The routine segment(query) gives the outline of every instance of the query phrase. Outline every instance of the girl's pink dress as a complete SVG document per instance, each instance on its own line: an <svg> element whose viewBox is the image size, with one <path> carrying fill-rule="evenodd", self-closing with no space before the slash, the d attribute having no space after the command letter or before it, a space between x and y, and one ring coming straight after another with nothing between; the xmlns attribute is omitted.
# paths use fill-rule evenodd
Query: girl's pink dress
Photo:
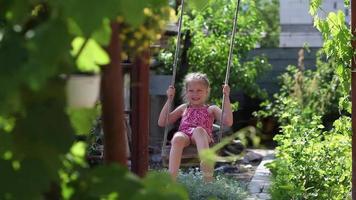
<svg viewBox="0 0 356 200"><path fill-rule="evenodd" d="M208 112L208 110L209 106L197 107L192 107L188 106L184 112L182 116L182 117L178 131L182 132L188 136L190 139L192 136L193 132L196 127L202 127L208 134L212 139L212 131L214 119L214 116Z"/></svg>

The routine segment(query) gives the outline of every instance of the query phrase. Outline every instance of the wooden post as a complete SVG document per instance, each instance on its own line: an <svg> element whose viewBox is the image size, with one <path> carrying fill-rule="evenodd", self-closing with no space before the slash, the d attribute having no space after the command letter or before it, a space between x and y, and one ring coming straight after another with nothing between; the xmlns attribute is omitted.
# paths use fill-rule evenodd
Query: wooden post
<svg viewBox="0 0 356 200"><path fill-rule="evenodd" d="M148 169L148 157L149 125L149 52L145 51L140 55L137 56L131 72L132 96L132 116L131 120L132 124L132 142L131 167L133 172L142 177L147 173Z"/></svg>
<svg viewBox="0 0 356 200"><path fill-rule="evenodd" d="M356 200L356 148L356 123L355 119L356 113L356 65L356 59L355 55L353 55L351 63L352 64L351 69L351 85L352 105L352 200ZM353 39L356 35L356 2L352 0L351 3L351 30ZM354 53L356 48L356 41L352 39L351 43L352 43L353 54Z"/></svg>
<svg viewBox="0 0 356 200"><path fill-rule="evenodd" d="M126 150L124 124L124 120L123 116L124 112L123 107L123 83L121 61L120 55L121 49L119 38L119 24L112 22L111 27L112 33L110 43L107 49L111 62L102 68L101 91L102 113L102 118L104 134L104 159L105 163L112 163L112 162L127 166Z"/></svg>

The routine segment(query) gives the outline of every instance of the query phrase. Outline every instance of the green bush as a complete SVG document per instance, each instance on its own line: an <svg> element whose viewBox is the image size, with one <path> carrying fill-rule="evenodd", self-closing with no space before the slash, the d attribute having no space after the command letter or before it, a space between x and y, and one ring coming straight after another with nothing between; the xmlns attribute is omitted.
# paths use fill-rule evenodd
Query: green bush
<svg viewBox="0 0 356 200"><path fill-rule="evenodd" d="M269 165L273 175L273 183L270 191L273 199L336 199L351 199L351 173L352 168L351 151L351 115L350 88L350 61L352 57L351 32L345 21L345 17L342 11L326 13L320 8L322 1L311 0L310 12L314 19L314 25L322 34L324 42L321 52L325 55L327 62L317 61L317 71L305 73L301 70L294 69L294 73L286 73L283 77L283 85L281 91L275 95L276 99L275 103L264 103L266 110L260 113L261 117L272 114L278 117L281 125L281 133L274 138L279 144L277 151L277 159ZM328 113L335 113L335 107L341 116L334 122L332 130L324 129L321 119ZM318 84L311 84L314 77L319 79ZM325 14L326 18L320 18L319 13ZM344 2L350 7L349 1ZM314 93L308 92L314 90Z"/></svg>
<svg viewBox="0 0 356 200"><path fill-rule="evenodd" d="M276 156L278 158L269 166L273 174L273 181L270 192L273 199L348 199L351 188L351 121L349 117L345 116L341 116L335 123L331 130L326 130L321 119L327 114L332 113L337 113L338 109L338 102L342 95L337 74L333 69L335 62L322 62L320 58L317 63L317 71L308 70L304 71L292 66L289 67L287 72L281 76L282 84L280 92L274 95L275 99L273 103L265 102L263 105L265 109L259 112L259 116L276 116L281 126L280 134L276 135L274 139L278 144Z"/></svg>
<svg viewBox="0 0 356 200"><path fill-rule="evenodd" d="M334 129L328 132L323 132L320 123L320 117L314 117L307 126L303 126L301 118L294 117L291 124L282 127L283 134L277 135L275 139L280 145L277 149L277 159L273 163L269 165L273 173L273 183L271 189L271 194L274 199L347 199L351 190L351 177L349 172L351 171L351 143L350 130L344 127L351 127L350 118L346 117L341 118L334 123Z"/></svg>
<svg viewBox="0 0 356 200"><path fill-rule="evenodd" d="M348 66L344 64L347 59L338 57L336 52L348 52L348 50L336 49L340 46L333 45L335 49L329 49L333 46L329 46L322 48L318 54L316 70L304 70L303 64L298 67L289 66L286 73L281 76L282 85L280 91L274 95L274 102L265 101L262 105L264 109L258 113L260 117L273 116L277 117L281 127L280 132L274 139L278 144L276 155L277 159L269 165L273 175L273 181L270 192L273 199L349 199L351 188L351 119L347 113L351 111L348 88L348 80L345 76ZM323 121L327 115L340 116L331 127Z"/></svg>

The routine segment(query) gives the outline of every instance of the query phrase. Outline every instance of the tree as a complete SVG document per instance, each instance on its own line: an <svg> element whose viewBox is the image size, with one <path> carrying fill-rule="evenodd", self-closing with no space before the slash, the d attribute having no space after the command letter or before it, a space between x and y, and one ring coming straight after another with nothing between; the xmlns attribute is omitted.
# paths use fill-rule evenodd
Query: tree
<svg viewBox="0 0 356 200"><path fill-rule="evenodd" d="M260 12L263 17L263 21L268 25L265 27L265 31L263 39L260 42L261 47L278 47L279 45L279 35L280 31L279 14L279 1L277 0L259 0L257 1L256 2L256 9Z"/></svg>

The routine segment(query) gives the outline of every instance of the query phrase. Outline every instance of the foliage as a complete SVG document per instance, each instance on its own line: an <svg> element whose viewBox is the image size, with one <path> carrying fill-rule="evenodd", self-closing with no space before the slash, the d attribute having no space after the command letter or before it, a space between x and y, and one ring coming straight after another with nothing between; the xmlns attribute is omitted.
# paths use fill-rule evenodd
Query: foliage
<svg viewBox="0 0 356 200"><path fill-rule="evenodd" d="M149 172L143 180L131 173L125 168L116 164L103 165L93 168L85 168L86 163L84 159L86 146L85 143L78 142L65 157L63 161L65 167L60 172L60 176L62 180L63 196L64 199L133 199L175 199L188 199L187 193L181 185L171 181L170 174L163 172Z"/></svg>
<svg viewBox="0 0 356 200"><path fill-rule="evenodd" d="M88 133L88 131L92 126L93 123L97 116L99 116L100 111L98 109L94 108L81 108L77 109L69 108L67 111L68 114L70 118L71 124L74 129L76 134L80 135L84 135Z"/></svg>
<svg viewBox="0 0 356 200"><path fill-rule="evenodd" d="M282 124L288 124L293 116L303 116L309 119L310 118L317 113L318 115L322 116L330 114L338 113L338 101L342 96L342 91L340 87L340 81L333 68L337 65L331 59L327 62L323 61L319 51L317 61L317 67L316 71L308 70L302 71L294 66L288 66L286 72L280 76L281 86L279 93L275 94L273 104L268 100L260 104L266 109L259 111L259 115L264 117L273 115L278 118L279 122Z"/></svg>
<svg viewBox="0 0 356 200"><path fill-rule="evenodd" d="M178 178L178 182L182 183L186 188L188 190L190 199L194 200L207 199L235 200L242 199L246 199L247 195L246 191L242 188L243 186L237 181L232 178L221 175L216 176L214 181L210 183L204 183L201 172L193 170L191 170L187 173L179 173Z"/></svg>
<svg viewBox="0 0 356 200"><path fill-rule="evenodd" d="M319 7L323 1L315 0L311 2L310 11L314 18L316 27L322 34L325 43L319 54L316 71L305 71L301 68L289 67L287 72L282 77L282 87L279 93L274 95L275 101L271 103L263 103L265 110L260 112L260 116L275 115L281 124L281 133L274 137L278 144L277 153L277 159L269 166L273 173L273 183L270 191L273 199L350 199L351 185L351 120L349 116L351 109L349 98L350 86L350 62L352 55L351 42L351 33L345 22L343 12L329 13L325 19L318 18ZM341 116L333 123L331 130L323 126L322 118L331 113L337 113Z"/></svg>
<svg viewBox="0 0 356 200"><path fill-rule="evenodd" d="M263 17L263 22L264 20L267 25L265 28L265 32L263 38L260 42L261 47L278 47L279 45L279 35L280 31L279 18L279 1L277 0L257 0L256 3L256 7Z"/></svg>
<svg viewBox="0 0 356 200"><path fill-rule="evenodd" d="M276 135L274 139L278 144L276 159L270 166L273 172L274 177L271 192L272 197L278 199L323 199L332 197L335 199L343 199L347 197L350 189L350 177L347 171L351 170L351 160L347 159L350 155L350 130L346 127L350 127L350 118L341 118L336 124L335 128L330 131L326 131L321 120L324 115L338 112L338 101L342 96L342 90L340 86L338 77L334 70L335 62L331 59L327 62L323 62L319 54L317 62L317 67L316 71L307 70L303 71L293 66L289 66L286 73L281 76L282 86L279 93L275 94L273 104L267 101L262 104L265 110L259 111L260 116L276 116L281 126L281 134ZM344 161L339 163L339 159Z"/></svg>
<svg viewBox="0 0 356 200"><path fill-rule="evenodd" d="M311 71L310 70L302 71L295 67L290 66L287 72L281 76L282 84L280 92L274 95L274 102L261 104L266 108L258 113L264 116L273 115L277 117L281 125L281 133L274 138L278 144L277 153L277 159L271 166L274 177L271 192L273 198L280 199L323 199L332 197L335 199L342 199L346 198L350 189L350 177L347 171L351 170L351 160L347 159L350 155L350 130L346 127L350 127L350 118L341 118L333 130L329 131L323 131L324 127L321 118L327 114L338 112L338 101L342 96L339 80L333 68L335 64L330 60L327 62L322 62L319 57L317 64L317 71ZM339 159L344 161L337 162Z"/></svg>
<svg viewBox="0 0 356 200"><path fill-rule="evenodd" d="M341 118L335 122L335 126L333 130L329 132L323 132L320 123L320 117L316 116L307 124L302 117L294 116L291 123L282 127L283 134L277 135L275 139L279 145L277 149L277 160L273 162L270 166L274 175L271 191L272 197L276 199L348 199L351 188L351 177L349 173L351 170L351 155L351 144L350 129L346 128L351 126L349 117Z"/></svg>
<svg viewBox="0 0 356 200"><path fill-rule="evenodd" d="M224 83L229 46L230 37L233 23L233 18L237 2L228 0L219 0L210 3L209 7L198 11L193 9L183 17L183 29L185 37L190 37L192 43L189 47L187 56L189 64L188 71L200 71L206 73L212 83L211 93L212 103L220 104L221 89L220 85ZM231 88L238 88L243 90L254 96L258 95L263 96L264 92L259 88L255 82L260 75L270 67L265 57L255 57L253 60L247 61L247 53L254 48L261 39L261 34L265 29L266 25L263 21L261 16L254 1L242 1L239 13L236 37L234 43L232 66L229 83ZM171 69L173 58L174 47L177 42L171 41L168 49L161 52L159 59L165 64L164 68L157 69L159 73L171 73Z"/></svg>
<svg viewBox="0 0 356 200"><path fill-rule="evenodd" d="M321 120L328 114L338 112L338 102L342 95L342 90L340 86L338 77L334 70L335 62L331 59L327 62L322 62L319 57L317 64L317 71L311 71L310 70L302 71L295 67L290 66L287 72L281 76L282 84L280 92L274 95L274 102L270 103L266 102L262 104L264 110L259 112L260 116L276 116L281 125L281 133L275 136L274 140L278 143L276 161L270 166L273 172L274 177L271 192L273 198L280 199L323 199L332 197L334 199L344 199L348 197L348 192L350 189L350 178L351 162L350 158L351 148L350 128L351 126L349 117L341 117L338 121L334 122L334 128L327 132Z"/></svg>
<svg viewBox="0 0 356 200"><path fill-rule="evenodd" d="M155 198L153 199L188 199L187 193L181 185L172 182L169 174L165 173L166 174L151 172L144 178L142 180L127 171L127 169L116 165L110 165L108 166L99 166L91 170L82 170L79 176L75 181L71 183L71 187L77 188L73 194L72 199L130 199L134 200Z"/></svg>
<svg viewBox="0 0 356 200"><path fill-rule="evenodd" d="M144 15L147 19L143 24L138 27L130 26L130 24L123 24L121 28L120 38L123 42L123 47L124 51L122 53L122 57L126 60L130 54L134 54L133 55L149 48L152 42L156 41L160 39L162 35L168 20L173 21L176 17L173 9L168 6L163 7L153 8L144 8L143 11ZM123 21L125 19L118 19Z"/></svg>
<svg viewBox="0 0 356 200"><path fill-rule="evenodd" d="M318 10L323 11L319 8L323 0L315 0L311 2L310 11L311 14L314 18L314 25L322 34L324 41L323 46L323 50L327 57L331 58L335 61L336 65L334 69L338 76L343 92L344 97L340 99L339 106L340 104L340 109L344 109L351 113L351 107L350 102L347 97L348 97L350 93L351 83L351 77L348 75L351 73L351 69L350 60L352 59L353 53L350 41L352 37L350 29L345 21L345 16L343 12L339 11L335 13L331 12L327 15L326 19L322 19L318 14ZM345 5L349 5L349 1L345 0Z"/></svg>
<svg viewBox="0 0 356 200"><path fill-rule="evenodd" d="M83 123L79 124L77 114L71 115L72 119L77 127L73 127L68 115L65 98L65 76L73 72L81 71L98 73L101 66L110 63L105 49L111 36L111 22L116 22L126 27L140 28L142 24L151 33L144 41L157 38L168 18L170 11L167 7L167 1L161 0L150 0L146 1L132 0L111 0L100 2L93 0L80 0L58 1L36 0L32 1L16 0L12 1L0 0L0 55L1 67L0 82L2 86L0 92L0 177L0 199L43 199L47 195L55 195L55 198L72 199L85 190L88 198L97 198L110 199L130 195L112 183L129 184L134 185L136 199L143 199L145 195L162 199L169 199L173 196L177 199L187 199L183 191L167 190L171 183L162 175L149 175L147 179L141 180L137 178L124 178L133 176L130 172L117 166L103 166L97 169L89 169L84 160L83 154L84 144L74 143L75 133L74 128L79 128L84 132ZM131 42L127 36L127 40L121 41L124 45ZM150 10L156 15L147 15L146 10ZM141 39L136 46L143 45ZM61 194L56 197L56 189ZM157 189L151 188L156 183ZM158 183L153 180L162 180Z"/></svg>

